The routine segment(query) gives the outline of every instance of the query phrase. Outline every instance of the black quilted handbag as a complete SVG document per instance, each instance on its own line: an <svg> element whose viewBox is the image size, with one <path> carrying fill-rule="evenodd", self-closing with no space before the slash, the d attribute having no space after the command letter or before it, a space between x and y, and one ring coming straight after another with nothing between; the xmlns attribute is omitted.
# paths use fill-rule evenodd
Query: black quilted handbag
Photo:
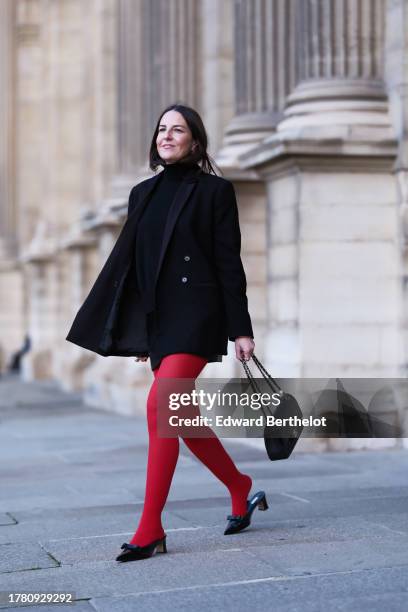
<svg viewBox="0 0 408 612"><path fill-rule="evenodd" d="M283 391L278 384L267 371L257 358L253 353L252 358L269 388L280 396L280 403L272 409L270 406L266 409L277 419L284 419L297 416L300 420L296 424L279 426L280 427L265 425L264 432L264 440L266 449L268 456L271 461L289 458L302 432L303 428L301 421L303 414L296 399L290 394ZM251 388L254 393L261 393L259 386L252 374L246 361L241 359L242 364L249 381ZM266 419L266 413L263 406L261 408Z"/></svg>

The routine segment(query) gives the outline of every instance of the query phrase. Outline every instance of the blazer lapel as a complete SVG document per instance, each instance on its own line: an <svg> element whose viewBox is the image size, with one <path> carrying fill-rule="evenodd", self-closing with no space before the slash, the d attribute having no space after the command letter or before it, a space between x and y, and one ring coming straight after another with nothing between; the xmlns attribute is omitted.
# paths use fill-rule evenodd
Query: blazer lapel
<svg viewBox="0 0 408 612"><path fill-rule="evenodd" d="M161 173L151 178L150 182L147 184L145 192L140 199L133 208L128 218L128 220L138 219L144 209L145 205L148 200L154 189L158 184L161 178Z"/></svg>
<svg viewBox="0 0 408 612"><path fill-rule="evenodd" d="M186 174L178 189L172 202L167 217L159 257L154 286L156 285L167 248L171 238L177 220L183 208L186 204L198 180L198 178L194 169Z"/></svg>

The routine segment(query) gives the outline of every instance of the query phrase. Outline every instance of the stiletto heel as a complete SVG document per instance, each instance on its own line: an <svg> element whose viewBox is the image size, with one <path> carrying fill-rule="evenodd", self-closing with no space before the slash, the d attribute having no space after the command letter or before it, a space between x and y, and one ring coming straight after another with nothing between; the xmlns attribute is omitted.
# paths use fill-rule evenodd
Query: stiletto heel
<svg viewBox="0 0 408 612"><path fill-rule="evenodd" d="M258 506L258 510L262 511L266 511L269 507L266 500L266 496L264 494L264 497L259 501Z"/></svg>
<svg viewBox="0 0 408 612"><path fill-rule="evenodd" d="M166 538L166 536L164 536L163 540L159 542L157 549L157 552L166 553L167 553Z"/></svg>
<svg viewBox="0 0 408 612"><path fill-rule="evenodd" d="M116 561L124 562L149 558L157 552L167 553L166 538L166 534L163 537L153 541L145 546L141 546L124 543L122 544L121 549L125 551L116 557Z"/></svg>
<svg viewBox="0 0 408 612"><path fill-rule="evenodd" d="M269 508L264 491L259 491L251 497L247 502L247 513L244 515L227 515L228 522L226 530L224 531L224 535L228 535L240 532L241 531L250 525L252 513L257 506L259 510L265 511Z"/></svg>

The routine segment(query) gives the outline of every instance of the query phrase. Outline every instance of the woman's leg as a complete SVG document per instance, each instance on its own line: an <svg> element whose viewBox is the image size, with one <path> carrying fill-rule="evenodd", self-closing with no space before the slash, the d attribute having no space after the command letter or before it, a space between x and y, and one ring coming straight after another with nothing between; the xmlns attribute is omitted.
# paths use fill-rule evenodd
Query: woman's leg
<svg viewBox="0 0 408 612"><path fill-rule="evenodd" d="M231 505L232 513L243 515L247 513L247 498L252 486L252 479L247 475L240 472L216 435L210 427L200 426L200 434L207 437L181 437L190 450L229 490L231 497ZM205 358L185 353L178 353L166 357L162 362L159 376L178 378L190 378L188 371L198 371L194 379L207 363ZM188 410L188 416L195 416L200 414L198 406L190 405L183 411L184 415Z"/></svg>
<svg viewBox="0 0 408 612"><path fill-rule="evenodd" d="M130 543L143 546L165 535L160 518L167 499L179 452L179 438L160 438L157 434L157 382L161 377L170 378L197 378L207 362L205 358L187 353L176 353L163 358L159 367L154 372L155 379L149 391L147 402L147 415L149 443L144 508L139 525ZM184 442L194 455L228 488L231 495L233 514L245 514L247 510L246 501L252 485L252 479L239 471L211 428L199 428L202 432L212 437L205 438L183 438ZM191 415L200 414L197 407L191 406Z"/></svg>
<svg viewBox="0 0 408 612"><path fill-rule="evenodd" d="M198 356L187 354L174 354L163 358L159 367L154 370L155 379L152 384L147 399L147 418L149 441L145 493L145 498L142 515L137 529L129 543L143 546L154 540L164 536L164 532L161 521L161 515L167 499L179 453L179 438L162 438L157 436L157 382L161 377L188 378L195 379L206 364L206 360Z"/></svg>
<svg viewBox="0 0 408 612"><path fill-rule="evenodd" d="M252 486L252 479L247 475L240 472L218 438L195 438L183 438L184 442L191 451L229 490L231 497L231 510L232 514L245 515L247 511L247 498Z"/></svg>

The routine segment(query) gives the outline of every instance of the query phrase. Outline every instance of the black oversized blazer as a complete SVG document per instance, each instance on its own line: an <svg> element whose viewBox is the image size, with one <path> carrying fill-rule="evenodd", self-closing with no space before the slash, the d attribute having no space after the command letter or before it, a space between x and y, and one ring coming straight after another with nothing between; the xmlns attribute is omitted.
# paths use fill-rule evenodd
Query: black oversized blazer
<svg viewBox="0 0 408 612"><path fill-rule="evenodd" d="M233 184L224 178L202 172L197 164L186 173L171 204L166 222L155 281L155 290L148 304L142 302L137 283L135 259L135 238L139 219L163 173L145 180L133 187L129 196L127 219L110 254L85 300L75 317L66 340L104 356L140 356L149 354L147 327L147 312L156 310L161 331L156 339L155 353L189 352L205 355L227 354L228 337L232 341L238 336L254 337L247 303L245 274L240 256L241 238L237 206Z"/></svg>

